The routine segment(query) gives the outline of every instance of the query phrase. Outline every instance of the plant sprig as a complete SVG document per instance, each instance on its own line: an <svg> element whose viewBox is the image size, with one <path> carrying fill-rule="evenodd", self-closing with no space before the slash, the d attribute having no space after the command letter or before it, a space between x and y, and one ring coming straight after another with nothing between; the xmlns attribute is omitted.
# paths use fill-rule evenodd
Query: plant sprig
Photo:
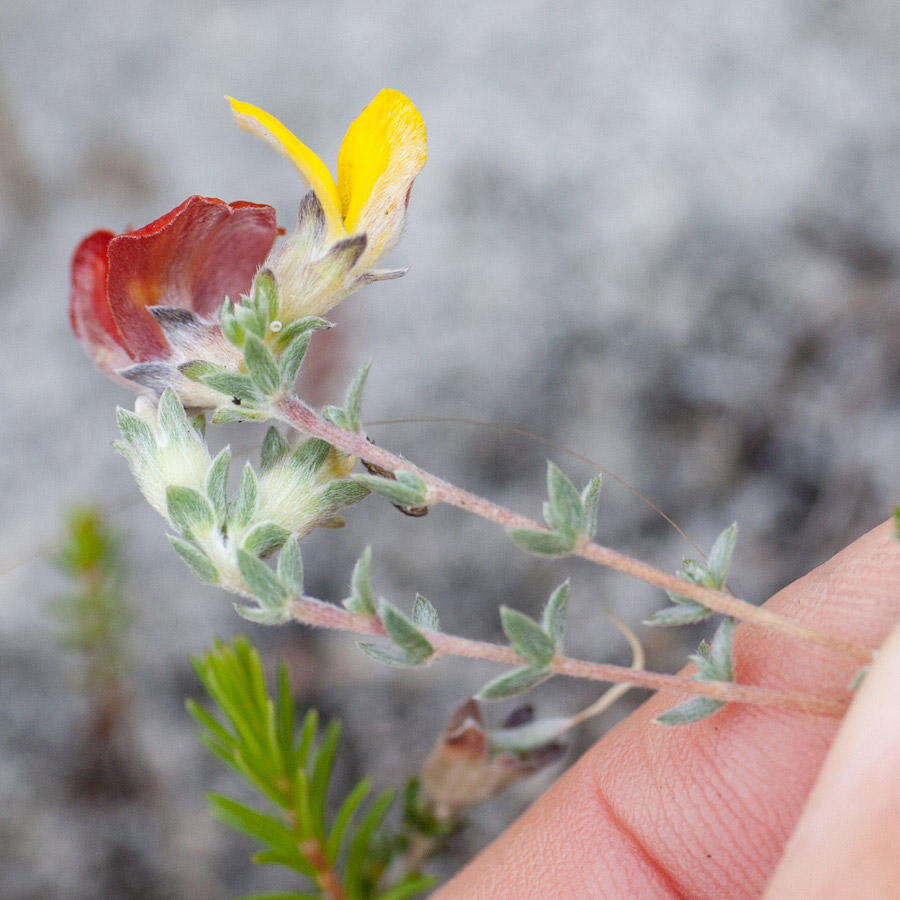
<svg viewBox="0 0 900 900"><path fill-rule="evenodd" d="M252 857L257 864L283 866L318 890L320 897L352 900L411 897L429 888L434 880L413 871L389 883L385 883L385 842L378 838L395 795L391 790L381 792L365 806L372 789L371 779L363 778L346 794L333 815L329 813L329 793L340 740L340 724L332 721L322 732L317 711L309 710L298 724L285 665L279 667L275 695L269 694L259 655L246 639L238 637L229 643L217 641L210 651L193 659L194 667L216 708L215 715L191 699L186 705L198 725L203 744L266 800L270 811L265 812L221 793L208 794L212 814L222 823L255 839L263 848Z"/></svg>

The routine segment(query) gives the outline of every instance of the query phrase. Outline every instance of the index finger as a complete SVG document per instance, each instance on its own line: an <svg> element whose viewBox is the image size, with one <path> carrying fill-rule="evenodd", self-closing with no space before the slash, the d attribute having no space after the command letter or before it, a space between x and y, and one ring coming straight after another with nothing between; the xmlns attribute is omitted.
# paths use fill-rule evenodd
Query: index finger
<svg viewBox="0 0 900 900"><path fill-rule="evenodd" d="M739 897L760 895L775 866L840 723L793 713L732 704L699 723L672 729L659 726L652 720L682 698L668 694L655 696L600 741L498 839L435 895L440 898L611 897ZM900 616L900 548L890 521L870 531L831 560L771 598L767 605L781 614L877 648ZM742 624L735 633L735 680L778 689L790 688L826 696L845 696L855 664L830 650L801 643L781 635Z"/></svg>

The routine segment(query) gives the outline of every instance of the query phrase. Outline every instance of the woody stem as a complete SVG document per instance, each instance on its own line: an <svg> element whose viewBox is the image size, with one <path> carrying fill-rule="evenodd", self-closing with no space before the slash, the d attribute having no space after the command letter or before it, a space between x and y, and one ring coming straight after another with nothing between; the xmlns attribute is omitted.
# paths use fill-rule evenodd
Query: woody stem
<svg viewBox="0 0 900 900"><path fill-rule="evenodd" d="M725 592L697 585L653 567L641 561L586 539L575 546L573 553L598 565L607 567L695 601L714 611L742 621L787 634L795 638L832 649L852 658L861 664L872 662L872 651L866 647L808 626L737 598ZM317 415L314 410L295 396L288 396L277 402L274 411L279 418L296 429L320 438L342 451L392 471L402 470L414 472L427 484L429 505L444 502L509 529L548 530L541 524L443 480L389 451L370 443L364 435L337 427Z"/></svg>

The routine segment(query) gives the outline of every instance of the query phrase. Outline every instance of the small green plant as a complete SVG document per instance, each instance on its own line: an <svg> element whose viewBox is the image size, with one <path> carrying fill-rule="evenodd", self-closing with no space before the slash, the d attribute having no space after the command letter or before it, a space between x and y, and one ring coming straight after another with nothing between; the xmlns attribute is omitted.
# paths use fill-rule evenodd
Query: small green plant
<svg viewBox="0 0 900 900"><path fill-rule="evenodd" d="M79 684L84 693L93 698L117 693L133 662L128 643L128 634L134 620L134 614L124 595L125 569L119 540L106 525L97 509L86 507L73 509L67 516L64 538L52 561L73 583L73 590L54 598L49 610L61 627L59 645L81 658Z"/></svg>
<svg viewBox="0 0 900 900"><path fill-rule="evenodd" d="M229 643L217 642L210 651L193 659L195 669L219 713L215 716L191 699L186 706L200 727L200 737L207 748L250 785L268 804L270 811L264 812L222 794L208 794L213 815L226 825L253 838L263 846L253 857L256 864L285 866L326 898L402 900L427 890L434 882L414 869L391 879L389 870L397 852L407 843L400 834L388 832L383 824L394 798L394 790L382 791L365 807L373 785L367 777L358 782L330 815L329 792L340 739L340 723L332 722L322 731L316 710L309 710L297 726L287 670L280 665L274 696L268 692L259 655L246 639L238 637ZM309 893L286 892L278 898L309 898Z"/></svg>

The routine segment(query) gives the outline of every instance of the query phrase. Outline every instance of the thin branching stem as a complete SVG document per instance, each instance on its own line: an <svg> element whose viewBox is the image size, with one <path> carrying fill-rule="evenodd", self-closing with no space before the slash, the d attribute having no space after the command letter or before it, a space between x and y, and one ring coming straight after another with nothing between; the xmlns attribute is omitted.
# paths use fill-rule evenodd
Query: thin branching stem
<svg viewBox="0 0 900 900"><path fill-rule="evenodd" d="M734 702L802 712L807 714L841 718L848 706L845 701L792 692L782 692L754 686L714 681L699 681L690 677L658 673L611 664L581 660L559 655L554 658L549 667L557 674L598 681L624 684L656 690L705 695L724 702ZM386 636L385 630L378 618L355 614L334 605L310 598L301 598L290 602L291 618L306 624L360 634ZM422 633L435 650L436 655L479 659L515 666L528 664L509 647L423 629Z"/></svg>
<svg viewBox="0 0 900 900"><path fill-rule="evenodd" d="M848 656L862 664L872 662L872 650L842 638L828 634L735 597L725 592L697 585L594 542L585 540L577 545L573 553L598 565L610 568L695 601L717 612L742 621L787 634L795 638L832 649ZM292 395L279 401L274 410L281 419L296 429L325 440L342 451L393 471L404 470L416 472L427 484L429 505L441 502L449 504L509 529L546 530L541 524L443 480L389 451L369 442L364 435L342 429L319 417L313 409Z"/></svg>

